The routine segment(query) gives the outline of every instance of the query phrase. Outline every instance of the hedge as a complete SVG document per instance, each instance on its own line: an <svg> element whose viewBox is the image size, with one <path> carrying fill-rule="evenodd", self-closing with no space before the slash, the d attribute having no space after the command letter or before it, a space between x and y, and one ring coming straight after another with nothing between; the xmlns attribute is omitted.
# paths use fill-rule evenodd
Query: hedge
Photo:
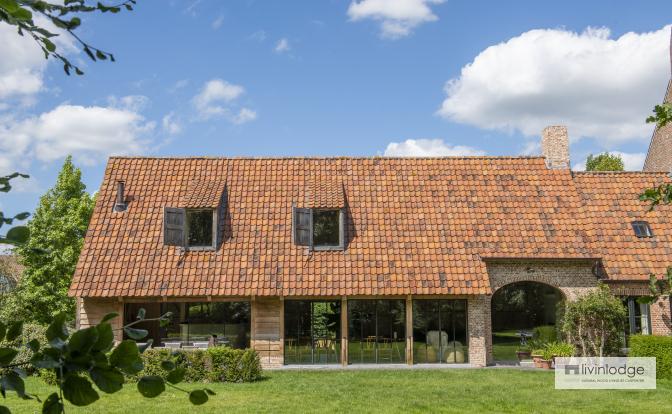
<svg viewBox="0 0 672 414"><path fill-rule="evenodd" d="M656 357L656 368L657 378L663 378L672 379L672 336L635 335L630 336L630 350L628 355L634 357Z"/></svg>
<svg viewBox="0 0 672 414"><path fill-rule="evenodd" d="M251 349L242 350L225 347L215 347L204 350L197 349L191 350L148 349L142 354L144 369L139 374L129 377L129 381L136 381L140 377L146 375L156 375L165 379L167 373L161 366L161 361L172 360L177 366L185 369L185 382L252 382L261 379L262 373L260 361L256 352Z"/></svg>

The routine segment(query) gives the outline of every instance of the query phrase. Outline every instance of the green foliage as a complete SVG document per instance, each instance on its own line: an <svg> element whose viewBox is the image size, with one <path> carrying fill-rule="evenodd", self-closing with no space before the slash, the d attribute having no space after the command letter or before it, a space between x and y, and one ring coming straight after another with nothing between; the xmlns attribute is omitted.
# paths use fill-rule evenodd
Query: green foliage
<svg viewBox="0 0 672 414"><path fill-rule="evenodd" d="M647 189L639 196L639 200L650 203L650 210L653 210L657 206L661 204L666 205L672 203L672 184L662 184L657 187Z"/></svg>
<svg viewBox="0 0 672 414"><path fill-rule="evenodd" d="M557 336L556 327L551 325L545 325L543 326L539 326L534 328L533 333L533 339L541 342L542 343L549 343L557 341Z"/></svg>
<svg viewBox="0 0 672 414"><path fill-rule="evenodd" d="M553 357L569 357L574 356L575 348L572 344L563 342L551 342L546 345L545 349L551 353Z"/></svg>
<svg viewBox="0 0 672 414"><path fill-rule="evenodd" d="M661 128L668 124L668 123L672 121L672 104L668 103L663 103L665 104L655 106L653 111L654 115L648 117L646 120L647 123L656 123L657 127Z"/></svg>
<svg viewBox="0 0 672 414"><path fill-rule="evenodd" d="M619 299L612 295L608 287L601 283L598 288L581 297L575 301L566 302L564 317L562 321L562 331L569 343L573 344L581 352L581 356L605 356L617 354L621 343L621 335L623 331L627 313L625 308Z"/></svg>
<svg viewBox="0 0 672 414"><path fill-rule="evenodd" d="M610 154L609 152L605 152L597 155L590 154L587 158L586 163L586 171L624 171L624 164L622 159L620 155L614 154Z"/></svg>
<svg viewBox="0 0 672 414"><path fill-rule="evenodd" d="M13 363L28 363L34 353L28 345L28 344L36 340L38 349L46 347L48 344L46 337L46 326L30 323L24 325L21 333L18 337L11 341L5 340L0 340L0 347L12 348L18 351L18 354L13 359ZM37 371L30 366L24 368L27 374L32 374ZM3 326L2 322L0 322L0 336L2 336Z"/></svg>
<svg viewBox="0 0 672 414"><path fill-rule="evenodd" d="M81 171L73 165L72 160L68 156L59 174L55 186L42 196L38 207L28 224L31 236L28 242L16 248L20 261L25 267L24 273L17 287L6 299L0 314L3 319L15 318L47 324L58 314L66 314L69 321L74 319L74 299L67 294L92 212L94 203L81 180Z"/></svg>
<svg viewBox="0 0 672 414"><path fill-rule="evenodd" d="M4 237L0 236L0 243L16 245L27 242L29 232L25 226L16 226L8 231ZM4 176L0 176L0 192L8 193L12 189L11 180L18 177L25 178L30 178L27 174L16 173ZM29 212L23 212L11 217L6 217L2 211L0 211L0 229L4 225L11 225L16 220L20 221L29 218Z"/></svg>
<svg viewBox="0 0 672 414"><path fill-rule="evenodd" d="M29 335L25 333L22 322L0 323L0 340L12 345L0 345L0 387L2 396L6 398L6 391L14 391L20 399L35 399L42 404L42 413L63 413L65 401L77 406L88 406L100 399L99 391L112 394L122 390L125 379L124 374L133 375L143 370L143 364L140 351L133 340L125 340L113 348L114 339L110 320L118 315L112 314L104 317L98 325L78 330L70 334L65 324L65 317L60 315L44 330L45 346L36 338L31 339L26 343L13 344L18 340L29 340ZM155 375L141 376L136 387L142 396L153 399L163 393L168 385L189 395L189 400L196 405L204 404L214 392L205 389L195 390L184 390L173 385L180 382L184 375L183 369L176 368L172 361L164 361L161 365L171 380L168 384L162 377ZM53 393L43 402L34 395L26 392L23 378L27 374L23 367L29 367L40 372L49 382L55 382L59 389L59 393ZM26 361L17 360L20 347L27 347L31 352L30 358ZM165 315L155 319L145 320L143 311L136 322L157 320L164 323ZM5 407L0 406L5 413L10 411Z"/></svg>
<svg viewBox="0 0 672 414"><path fill-rule="evenodd" d="M68 76L73 69L77 75L83 75L83 71L58 52L57 46L52 39L60 35L50 31L36 23L35 16L41 16L50 21L59 29L73 38L92 61L105 60L115 61L115 57L110 53L95 47L81 39L74 31L82 24L82 14L98 12L103 13L109 12L115 14L123 9L131 11L136 4L136 0L127 0L112 6L107 6L99 2L83 0L48 1L38 0L23 1L17 0L0 0L0 23L5 23L15 27L19 36L29 35L42 50L46 59L52 58L62 61L64 71Z"/></svg>
<svg viewBox="0 0 672 414"><path fill-rule="evenodd" d="M636 357L656 357L656 376L660 379L665 378L672 379L672 336L635 335L632 335L629 342L630 346L629 356Z"/></svg>
<svg viewBox="0 0 672 414"><path fill-rule="evenodd" d="M253 382L261 379L262 370L258 354L252 349L243 350L224 347L216 347L205 350L187 350L149 349L142 354L144 370L136 375L128 375L129 380L137 381L140 376L157 376L169 382L173 379L181 377L186 382ZM174 369L168 373L163 365L168 361L174 365ZM175 377L171 378L169 373L174 373Z"/></svg>

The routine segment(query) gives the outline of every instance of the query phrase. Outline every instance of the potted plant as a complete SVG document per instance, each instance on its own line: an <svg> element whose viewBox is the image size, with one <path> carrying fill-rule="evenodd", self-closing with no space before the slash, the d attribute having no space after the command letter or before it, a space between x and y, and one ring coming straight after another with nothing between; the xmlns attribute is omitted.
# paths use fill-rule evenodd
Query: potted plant
<svg viewBox="0 0 672 414"><path fill-rule="evenodd" d="M532 350L531 355L534 365L537 368L541 368L541 363L542 357L544 350L541 348L537 349Z"/></svg>
<svg viewBox="0 0 672 414"><path fill-rule="evenodd" d="M527 346L521 346L516 352L517 357L519 361L525 360L530 358L531 354L530 348Z"/></svg>
<svg viewBox="0 0 672 414"><path fill-rule="evenodd" d="M574 345L567 343L562 343L558 342L551 345L550 349L553 355L554 363L556 357L572 357L574 354Z"/></svg>
<svg viewBox="0 0 672 414"><path fill-rule="evenodd" d="M553 350L549 347L548 347L543 350L541 357L540 366L543 369L551 369L553 365L553 357L554 359Z"/></svg>

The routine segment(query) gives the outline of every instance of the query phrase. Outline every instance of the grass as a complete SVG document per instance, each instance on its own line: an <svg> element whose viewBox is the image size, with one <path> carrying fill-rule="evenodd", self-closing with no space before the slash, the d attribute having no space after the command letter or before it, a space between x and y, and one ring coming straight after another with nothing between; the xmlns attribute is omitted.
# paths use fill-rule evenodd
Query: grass
<svg viewBox="0 0 672 414"><path fill-rule="evenodd" d="M247 413L346 412L350 413L431 412L565 413L569 412L598 413L672 412L672 380L658 380L658 390L587 390L575 391L554 389L554 373L545 371L525 371L506 369L464 369L416 370L277 371L266 373L266 379L257 383L243 384L209 384L217 393L209 402L196 408L190 405L185 394L171 390L155 399L145 399L138 394L133 384L127 384L121 392L110 395L101 395L101 400L91 406L80 408L68 406L67 413L121 413L140 412L144 414L161 413ZM38 404L33 401L21 401L12 392L2 404L8 405L14 414L39 412ZM54 389L34 377L27 380L28 390L44 397ZM183 384L186 389L196 388L196 384Z"/></svg>
<svg viewBox="0 0 672 414"><path fill-rule="evenodd" d="M493 332L493 357L495 361L510 361L517 360L516 351L520 346L520 338L517 334L518 330L510 330L506 331Z"/></svg>

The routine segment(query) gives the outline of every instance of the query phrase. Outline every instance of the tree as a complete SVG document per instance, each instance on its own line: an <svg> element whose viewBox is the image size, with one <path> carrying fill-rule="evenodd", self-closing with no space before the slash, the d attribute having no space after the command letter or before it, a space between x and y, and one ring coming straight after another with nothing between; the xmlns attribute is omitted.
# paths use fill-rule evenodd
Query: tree
<svg viewBox="0 0 672 414"><path fill-rule="evenodd" d="M27 241L28 235L28 231L26 227L22 226L15 226L14 228L10 229L4 237L0 235L0 243L15 245ZM18 177L26 178L30 177L26 174L14 173L10 175L0 177L0 192L8 193L12 187L10 181ZM1 210L0 212L0 229L4 225L11 225L16 220L24 220L29 217L29 212L23 212L11 217L6 217Z"/></svg>
<svg viewBox="0 0 672 414"><path fill-rule="evenodd" d="M70 334L66 326L66 317L58 314L46 330L47 347L41 347L37 338L18 346L0 345L0 388L2 397L6 398L6 391L14 391L20 398L33 399L42 404L42 413L53 414L65 414L65 401L77 406L87 406L96 402L100 397L94 386L101 391L109 394L121 391L125 382L124 374L133 375L143 370L143 362L140 354L151 345L151 339L140 348L132 339L139 340L147 336L148 331L131 327L143 321L158 321L164 327L172 316L169 312L156 319L145 319L145 309L140 309L136 320L121 328L131 339L125 340L114 346L114 331L110 323L119 314L113 313L104 316L98 325L78 330ZM166 379L155 375L147 375L140 378L137 384L138 392L146 398L156 398L165 391L166 385L187 394L192 405L203 405L215 393L206 387L189 391L176 386L185 378L185 368L177 367L173 360L164 360L160 365L167 373ZM53 392L42 402L39 397L26 391L24 380L26 367L50 370L55 376L59 392ZM22 336L23 322L14 320L8 324L0 322L0 343L11 344ZM16 361L20 351L19 347L27 347L32 355L27 361ZM0 405L0 414L11 414L7 407Z"/></svg>
<svg viewBox="0 0 672 414"><path fill-rule="evenodd" d="M586 171L624 171L624 164L621 156L616 154L611 154L606 152L596 155L590 154L586 161Z"/></svg>
<svg viewBox="0 0 672 414"><path fill-rule="evenodd" d="M606 355L614 354L619 350L621 336L627 316L626 309L618 298L612 295L608 286L600 284L597 289L581 297L575 301L566 302L565 306L561 329L567 340L580 350L583 357L592 356L602 357Z"/></svg>
<svg viewBox="0 0 672 414"><path fill-rule="evenodd" d="M114 5L108 6L98 2L92 2L85 0L63 0L59 2L38 0L0 0L0 21L16 27L18 36L29 35L43 51L46 59L52 58L62 61L65 73L69 75L73 69L78 76L85 74L80 68L72 63L57 50L57 46L52 40L57 34L48 30L36 20L34 16L41 16L52 23L61 30L74 38L86 54L92 61L105 60L116 61L113 54L95 47L81 39L74 31L82 25L81 14L98 12L105 13L117 13L124 9L132 12L137 0L126 0Z"/></svg>
<svg viewBox="0 0 672 414"><path fill-rule="evenodd" d="M663 127L672 121L672 103L666 103L655 106L653 111L654 115L648 117L646 120L647 123L656 123L657 128L661 128Z"/></svg>
<svg viewBox="0 0 672 414"><path fill-rule="evenodd" d="M24 274L13 296L3 308L4 315L20 315L26 320L46 324L50 323L55 315L65 314L70 320L74 319L74 299L66 296L81 249L93 208L93 200L85 190L85 186L81 180L81 171L73 165L71 157L67 157L57 179L55 186L41 197L39 205L27 226L31 236L27 242L17 247L21 264L25 266Z"/></svg>

